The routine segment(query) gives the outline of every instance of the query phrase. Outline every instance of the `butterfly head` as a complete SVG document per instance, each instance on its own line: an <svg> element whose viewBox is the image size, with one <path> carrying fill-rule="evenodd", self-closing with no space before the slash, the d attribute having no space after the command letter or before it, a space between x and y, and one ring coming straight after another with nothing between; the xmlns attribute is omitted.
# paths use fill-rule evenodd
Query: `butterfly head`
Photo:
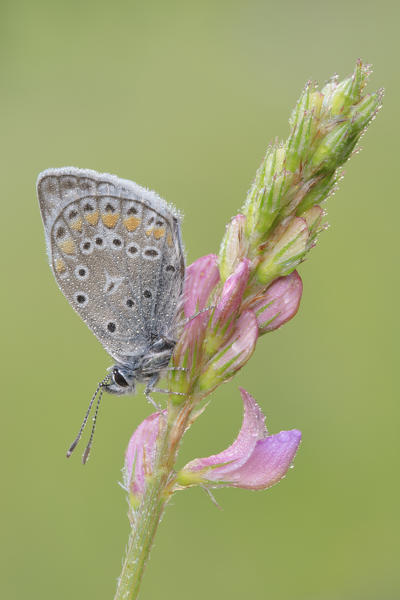
<svg viewBox="0 0 400 600"><path fill-rule="evenodd" d="M135 373L133 370L121 365L117 364L110 368L110 382L104 385L104 390L111 394L122 395L129 394L131 395L135 393Z"/></svg>

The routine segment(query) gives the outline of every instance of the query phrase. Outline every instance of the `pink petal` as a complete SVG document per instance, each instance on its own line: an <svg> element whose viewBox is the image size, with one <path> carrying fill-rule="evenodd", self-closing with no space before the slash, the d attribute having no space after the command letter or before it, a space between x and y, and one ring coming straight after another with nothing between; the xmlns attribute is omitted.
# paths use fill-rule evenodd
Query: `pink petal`
<svg viewBox="0 0 400 600"><path fill-rule="evenodd" d="M261 334L275 330L294 317L298 310L302 294L302 281L297 271L293 271L291 274L280 278L273 282L262 297L250 306L255 313Z"/></svg>
<svg viewBox="0 0 400 600"><path fill-rule="evenodd" d="M265 418L260 408L252 396L245 389L241 388L240 389L244 406L244 411L241 429L236 439L230 447L218 454L203 458L195 459L186 465L185 470L197 471L209 467L217 465L222 465L211 471L206 478L215 479L220 479L223 473L229 473L233 468L236 469L246 462L253 452L257 441L264 438L267 434L267 430L265 424ZM216 471L218 475L214 477Z"/></svg>
<svg viewBox="0 0 400 600"><path fill-rule="evenodd" d="M252 454L245 464L229 473L229 480L231 485L248 489L267 489L276 483L285 476L293 460L299 445L301 438L301 432L295 429L288 431L282 431L257 442Z"/></svg>
<svg viewBox="0 0 400 600"><path fill-rule="evenodd" d="M240 307L250 272L250 261L247 259L243 259L236 268L233 274L229 276L224 285L223 288L220 299L213 315L213 323L214 327L223 327L230 318L236 314Z"/></svg>
<svg viewBox="0 0 400 600"><path fill-rule="evenodd" d="M209 296L219 280L219 271L217 263L217 256L213 254L209 254L198 259L186 269L184 292L184 308L185 316L189 318L206 307Z"/></svg>
<svg viewBox="0 0 400 600"><path fill-rule="evenodd" d="M130 440L125 455L124 482L126 486L134 495L142 495L145 490L146 476L151 473L155 458L157 441L161 423L160 418L162 414L166 415L166 410L161 413L154 413L148 417L137 427Z"/></svg>
<svg viewBox="0 0 400 600"><path fill-rule="evenodd" d="M230 376L245 364L254 351L258 336L258 326L256 318L252 310L248 310L243 312L237 321L234 333L230 339L217 355L212 367L217 371L226 372L226 376Z"/></svg>

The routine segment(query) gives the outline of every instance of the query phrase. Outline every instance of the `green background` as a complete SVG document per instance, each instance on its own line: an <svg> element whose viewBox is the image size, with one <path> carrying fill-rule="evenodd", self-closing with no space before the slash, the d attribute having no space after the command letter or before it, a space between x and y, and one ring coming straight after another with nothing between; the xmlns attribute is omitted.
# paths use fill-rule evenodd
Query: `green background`
<svg viewBox="0 0 400 600"><path fill-rule="evenodd" d="M269 140L288 135L288 116L307 78L323 82L335 72L347 76L359 56L375 66L369 89L386 88L384 108L362 141L363 152L351 160L338 193L328 202L330 228L300 270L304 283L304 296L298 316L284 328L261 339L254 357L233 382L218 389L208 410L186 437L180 461L221 451L235 437L241 421L240 383L254 395L267 415L270 432L296 427L303 431L303 440L294 468L283 482L265 493L226 489L215 494L223 509L219 511L199 488L176 494L160 527L142 588L141 599L264 598L278 600L395 600L400 598L397 380L399 279L398 208L399 133L398 4L384 0L380 2L170 2L166 1L62 2L2 1L0 22L1 68L1 233L2 395L1 422L1 597L9 599L112 599L128 532L125 497L118 483L125 448L132 431L151 410L140 392L135 398L106 397L100 415L93 457L83 469L79 452L67 463L64 452L74 436L94 387L111 362L99 344L65 301L49 271L35 189L37 173L50 166L74 165L114 173L154 189L185 212L183 234L189 261L217 249L227 221L239 208Z"/></svg>

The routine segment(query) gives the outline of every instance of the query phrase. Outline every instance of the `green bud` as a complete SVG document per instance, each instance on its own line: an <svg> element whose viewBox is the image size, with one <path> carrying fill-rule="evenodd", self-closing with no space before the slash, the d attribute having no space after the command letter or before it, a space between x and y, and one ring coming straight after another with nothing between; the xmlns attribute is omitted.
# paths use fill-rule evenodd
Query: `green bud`
<svg viewBox="0 0 400 600"><path fill-rule="evenodd" d="M351 105L359 101L363 77L362 66L359 60L356 65L355 70L352 76L344 80L337 85L331 97L331 111L332 117L346 112Z"/></svg>
<svg viewBox="0 0 400 600"><path fill-rule="evenodd" d="M240 214L234 217L227 226L225 234L221 244L219 256L219 269L222 283L232 274L242 258L246 255L247 249L247 240L245 235L246 217Z"/></svg>
<svg viewBox="0 0 400 600"><path fill-rule="evenodd" d="M315 178L315 182L299 204L296 211L296 216L300 216L312 206L321 202L327 199L336 185L338 177L336 173L332 173L331 175L325 175L319 178Z"/></svg>
<svg viewBox="0 0 400 600"><path fill-rule="evenodd" d="M332 173L338 167L345 162L354 148L357 139L354 139L351 122L347 121L338 123L322 140L311 159L310 163L310 167L314 172L318 172L322 171Z"/></svg>
<svg viewBox="0 0 400 600"><path fill-rule="evenodd" d="M351 106L359 102L362 93L364 89L371 71L369 65L364 65L360 59L356 64L355 69L352 76L338 83L337 76L333 77L322 90L324 97L324 108L329 112L331 116L346 115Z"/></svg>
<svg viewBox="0 0 400 600"><path fill-rule="evenodd" d="M250 190L245 204L242 210L247 219L246 226L246 235L250 238L257 232L266 235L271 227L275 219L280 207L280 201L283 191L282 186L284 182L285 171L283 172L285 156L285 147L276 145L268 147L265 157L257 172L255 180Z"/></svg>
<svg viewBox="0 0 400 600"><path fill-rule="evenodd" d="M308 82L303 93L300 97L290 119L289 123L292 130L286 144L286 153L285 168L289 171L293 172L301 168L302 163L306 160L309 149L317 129L318 121L321 109L323 97L318 91L311 91L312 83Z"/></svg>
<svg viewBox="0 0 400 600"><path fill-rule="evenodd" d="M289 119L289 124L292 129L296 127L302 119L305 112L309 110L311 90L312 83L309 80L306 84L303 92L298 100L294 109Z"/></svg>
<svg viewBox="0 0 400 600"><path fill-rule="evenodd" d="M316 238L323 228L321 226L324 213L323 209L320 206L316 205L305 211L302 216L306 221L309 233L307 244L309 250L315 243Z"/></svg>
<svg viewBox="0 0 400 600"><path fill-rule="evenodd" d="M288 170L293 172L300 168L301 164L305 161L312 140L316 129L316 124L314 114L306 110L292 132L287 142L286 161L286 166Z"/></svg>
<svg viewBox="0 0 400 600"><path fill-rule="evenodd" d="M323 105L323 101L324 97L322 93L318 91L314 91L314 92L310 94L309 109L314 115L315 119L319 119L321 114L321 110Z"/></svg>
<svg viewBox="0 0 400 600"><path fill-rule="evenodd" d="M308 249L309 232L306 220L298 217L293 217L272 248L265 253L256 271L256 276L259 282L265 285L269 283L278 277L290 274L296 267L303 258Z"/></svg>
<svg viewBox="0 0 400 600"><path fill-rule="evenodd" d="M324 87L322 88L321 93L323 97L323 108L325 111L330 108L333 94L338 84L338 75L336 74L330 78L326 83Z"/></svg>
<svg viewBox="0 0 400 600"><path fill-rule="evenodd" d="M260 260L260 248L266 248L270 254L276 240L276 234L289 217L301 217L315 206L326 200L335 188L340 176L340 168L351 155L362 133L375 116L382 102L382 90L366 96L364 90L370 74L370 67L358 60L352 75L339 83L337 75L330 79L320 93L310 81L305 87L290 117L290 133L286 143L269 147L247 197L243 212L246 217L247 256L253 261ZM257 271L261 281L269 281L274 273L281 274L281 266L274 260L270 261L265 254ZM227 260L225 278L231 267Z"/></svg>
<svg viewBox="0 0 400 600"><path fill-rule="evenodd" d="M379 90L376 93L367 95L355 106L350 110L350 115L352 122L353 130L358 133L362 131L370 122L375 116L382 104L383 90Z"/></svg>

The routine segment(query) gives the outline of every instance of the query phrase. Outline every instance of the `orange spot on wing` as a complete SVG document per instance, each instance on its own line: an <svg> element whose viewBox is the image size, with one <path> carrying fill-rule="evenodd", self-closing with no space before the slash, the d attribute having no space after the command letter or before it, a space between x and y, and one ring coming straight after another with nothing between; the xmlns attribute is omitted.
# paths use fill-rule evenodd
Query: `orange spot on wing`
<svg viewBox="0 0 400 600"><path fill-rule="evenodd" d="M65 272L66 268L66 266L63 260L61 259L57 259L56 262L56 269L57 273L61 274L61 273Z"/></svg>
<svg viewBox="0 0 400 600"><path fill-rule="evenodd" d="M97 225L99 218L99 211L95 211L91 213L85 215L85 217L88 223L93 226Z"/></svg>
<svg viewBox="0 0 400 600"><path fill-rule="evenodd" d="M119 218L119 214L109 214L103 213L101 217L104 224L107 228L114 228Z"/></svg>
<svg viewBox="0 0 400 600"><path fill-rule="evenodd" d="M145 231L146 236L148 236L148 237L152 235L153 231L153 228L149 229Z"/></svg>
<svg viewBox="0 0 400 600"><path fill-rule="evenodd" d="M82 219L79 218L70 224L71 229L80 232L82 231Z"/></svg>
<svg viewBox="0 0 400 600"><path fill-rule="evenodd" d="M140 224L141 223L141 219L134 216L130 216L132 217L128 217L124 220L124 224L126 228L130 232L135 230Z"/></svg>
<svg viewBox="0 0 400 600"><path fill-rule="evenodd" d="M70 255L75 253L75 245L74 241L70 238L61 243L60 246L59 246L63 253Z"/></svg>
<svg viewBox="0 0 400 600"><path fill-rule="evenodd" d="M170 233L169 233L167 237L167 242L168 246L172 247L173 243L172 237Z"/></svg>
<svg viewBox="0 0 400 600"><path fill-rule="evenodd" d="M158 239L162 238L165 234L165 228L163 227L159 227L161 228L155 228L153 232L155 239Z"/></svg>

